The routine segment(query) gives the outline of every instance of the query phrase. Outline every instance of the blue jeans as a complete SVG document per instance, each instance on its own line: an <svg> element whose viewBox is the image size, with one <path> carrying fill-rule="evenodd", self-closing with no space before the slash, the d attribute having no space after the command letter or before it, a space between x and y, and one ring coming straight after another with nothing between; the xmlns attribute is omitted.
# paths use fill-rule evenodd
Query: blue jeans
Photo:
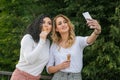
<svg viewBox="0 0 120 80"><path fill-rule="evenodd" d="M81 73L72 73L62 72L58 72L56 73L55 73L52 79L53 80L82 80L82 78Z"/></svg>

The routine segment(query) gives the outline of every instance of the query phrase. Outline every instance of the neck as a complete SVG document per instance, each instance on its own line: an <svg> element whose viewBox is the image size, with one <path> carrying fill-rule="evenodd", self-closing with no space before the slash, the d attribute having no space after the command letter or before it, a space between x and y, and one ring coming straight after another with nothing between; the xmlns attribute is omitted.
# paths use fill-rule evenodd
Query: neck
<svg viewBox="0 0 120 80"><path fill-rule="evenodd" d="M61 41L66 42L68 39L68 35L70 34L66 33L65 33L61 34L62 39L61 40Z"/></svg>

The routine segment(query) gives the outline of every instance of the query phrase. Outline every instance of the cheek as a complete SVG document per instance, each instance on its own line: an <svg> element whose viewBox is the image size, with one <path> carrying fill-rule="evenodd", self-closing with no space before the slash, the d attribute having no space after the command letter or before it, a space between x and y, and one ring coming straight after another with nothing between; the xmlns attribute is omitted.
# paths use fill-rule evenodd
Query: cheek
<svg viewBox="0 0 120 80"><path fill-rule="evenodd" d="M58 27L55 29L60 30L63 28L61 26L56 26Z"/></svg>
<svg viewBox="0 0 120 80"><path fill-rule="evenodd" d="M56 30L58 32L60 32L60 27L57 27Z"/></svg>
<svg viewBox="0 0 120 80"><path fill-rule="evenodd" d="M52 30L52 26L51 27L50 25L49 30Z"/></svg>
<svg viewBox="0 0 120 80"><path fill-rule="evenodd" d="M47 29L44 27L43 26L42 31L45 31Z"/></svg>
<svg viewBox="0 0 120 80"><path fill-rule="evenodd" d="M50 32L52 30L52 26L50 26L46 28L47 30L46 31Z"/></svg>

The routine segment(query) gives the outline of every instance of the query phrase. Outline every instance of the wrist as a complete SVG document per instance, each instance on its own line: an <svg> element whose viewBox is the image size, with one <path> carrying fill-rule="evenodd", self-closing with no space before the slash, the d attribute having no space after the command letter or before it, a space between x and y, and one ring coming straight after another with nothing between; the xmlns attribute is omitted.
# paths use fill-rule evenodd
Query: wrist
<svg viewBox="0 0 120 80"><path fill-rule="evenodd" d="M61 65L57 65L57 67L56 65L57 71L61 70Z"/></svg>
<svg viewBox="0 0 120 80"><path fill-rule="evenodd" d="M94 32L92 32L96 35L100 35L100 33Z"/></svg>

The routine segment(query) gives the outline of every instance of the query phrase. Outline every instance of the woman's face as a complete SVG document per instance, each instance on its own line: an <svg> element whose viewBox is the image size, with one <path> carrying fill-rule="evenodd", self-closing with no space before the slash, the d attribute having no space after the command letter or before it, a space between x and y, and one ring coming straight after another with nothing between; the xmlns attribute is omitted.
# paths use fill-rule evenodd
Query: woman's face
<svg viewBox="0 0 120 80"><path fill-rule="evenodd" d="M69 28L67 20L66 20L62 17L58 17L56 20L56 31L60 33L65 33L69 31Z"/></svg>
<svg viewBox="0 0 120 80"><path fill-rule="evenodd" d="M42 31L45 31L49 33L51 31L52 27L52 22L50 18L49 17L45 17L43 20L42 29Z"/></svg>

